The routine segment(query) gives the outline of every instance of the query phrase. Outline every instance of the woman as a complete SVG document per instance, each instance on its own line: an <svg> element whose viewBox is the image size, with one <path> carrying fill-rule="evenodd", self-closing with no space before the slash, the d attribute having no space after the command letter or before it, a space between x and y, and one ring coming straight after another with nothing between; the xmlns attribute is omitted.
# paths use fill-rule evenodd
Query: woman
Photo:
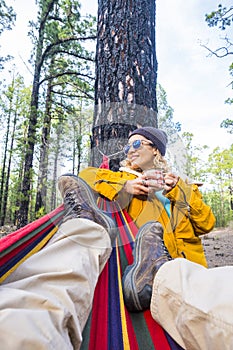
<svg viewBox="0 0 233 350"><path fill-rule="evenodd" d="M126 209L138 227L139 228L147 222L154 219L162 224L164 231L163 239L166 247L171 257L174 258L182 257L207 267L207 263L200 237L200 235L210 232L213 228L215 223L215 219L210 207L202 201L202 197L197 185L187 183L178 176L169 171L167 163L164 158L166 151L167 137L164 131L151 127L143 127L133 131L130 135L125 150L127 157L119 171L115 172L107 169L89 167L81 172L80 176L97 192L110 200L116 201L120 203L121 207ZM160 169L151 174L147 174L149 169Z"/></svg>

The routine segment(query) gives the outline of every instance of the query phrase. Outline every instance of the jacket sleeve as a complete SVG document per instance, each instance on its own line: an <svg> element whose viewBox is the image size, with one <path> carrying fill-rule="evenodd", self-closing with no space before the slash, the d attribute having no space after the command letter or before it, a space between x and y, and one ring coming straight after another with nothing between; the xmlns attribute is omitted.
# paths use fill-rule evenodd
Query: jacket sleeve
<svg viewBox="0 0 233 350"><path fill-rule="evenodd" d="M80 172L79 176L85 180L89 185L93 189L101 195L111 200L115 200L119 195L121 192L123 197L126 194L122 190L126 181L131 180L136 177L134 175L124 172L115 172L107 169L99 168L89 167Z"/></svg>
<svg viewBox="0 0 233 350"><path fill-rule="evenodd" d="M201 192L199 190L197 185L190 185L185 182L181 179L179 179L178 183L172 190L165 194L167 198L171 201L172 205L177 206L179 210L183 212L183 214L187 216L192 224L196 235L204 234L210 232L213 228L215 224L215 218L210 206L206 205L203 201Z"/></svg>

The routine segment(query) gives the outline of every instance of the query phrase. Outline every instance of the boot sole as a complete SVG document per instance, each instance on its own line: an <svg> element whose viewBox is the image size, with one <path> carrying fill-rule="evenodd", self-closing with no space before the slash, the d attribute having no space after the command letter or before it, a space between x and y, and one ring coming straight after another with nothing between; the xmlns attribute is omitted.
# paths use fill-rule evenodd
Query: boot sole
<svg viewBox="0 0 233 350"><path fill-rule="evenodd" d="M97 213L101 216L101 217L105 223L110 237L112 242L114 241L117 235L117 228L115 223L108 214L103 211L98 207L96 203L96 199L92 191L92 190L86 182L81 178L73 174L65 174L60 177L70 177L74 178L77 183L80 184L80 189L82 192L85 191L85 193L84 197L87 201L88 205Z"/></svg>
<svg viewBox="0 0 233 350"><path fill-rule="evenodd" d="M159 224L155 221L150 221L145 224L141 226L139 234L137 238L137 242L133 251L134 260L136 263L131 265L127 267L124 273L123 280L123 286L125 298L125 302L129 311L136 312L141 311L149 307L145 307L140 301L136 287L134 282L136 273L140 270L142 261L142 250L141 248L143 237L151 226L153 224ZM162 237L158 233L154 233L154 237ZM149 285L146 292L149 293Z"/></svg>

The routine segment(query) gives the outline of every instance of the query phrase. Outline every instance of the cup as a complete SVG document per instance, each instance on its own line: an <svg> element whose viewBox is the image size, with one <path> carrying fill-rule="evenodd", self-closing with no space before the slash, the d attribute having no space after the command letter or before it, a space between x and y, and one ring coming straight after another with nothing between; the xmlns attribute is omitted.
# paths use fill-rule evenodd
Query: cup
<svg viewBox="0 0 233 350"><path fill-rule="evenodd" d="M165 183L164 182L164 170L161 168L153 168L151 169L145 170L143 173L144 176L146 176L146 180L148 187L154 190L154 191L158 191L162 190Z"/></svg>

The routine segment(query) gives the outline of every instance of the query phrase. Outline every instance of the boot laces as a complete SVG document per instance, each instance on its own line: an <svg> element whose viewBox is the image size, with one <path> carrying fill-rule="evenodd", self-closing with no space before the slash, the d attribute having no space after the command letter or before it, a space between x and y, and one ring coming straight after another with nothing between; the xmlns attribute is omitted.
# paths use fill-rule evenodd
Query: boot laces
<svg viewBox="0 0 233 350"><path fill-rule="evenodd" d="M164 243L164 241L162 241L163 243L163 249L164 255L169 259L167 260L172 260L172 259L169 253L167 248L166 247Z"/></svg>
<svg viewBox="0 0 233 350"><path fill-rule="evenodd" d="M69 208L69 209L74 211L77 212L78 215L82 209L82 206L78 200L76 192L74 190L70 190L65 196L65 200L66 204Z"/></svg>

